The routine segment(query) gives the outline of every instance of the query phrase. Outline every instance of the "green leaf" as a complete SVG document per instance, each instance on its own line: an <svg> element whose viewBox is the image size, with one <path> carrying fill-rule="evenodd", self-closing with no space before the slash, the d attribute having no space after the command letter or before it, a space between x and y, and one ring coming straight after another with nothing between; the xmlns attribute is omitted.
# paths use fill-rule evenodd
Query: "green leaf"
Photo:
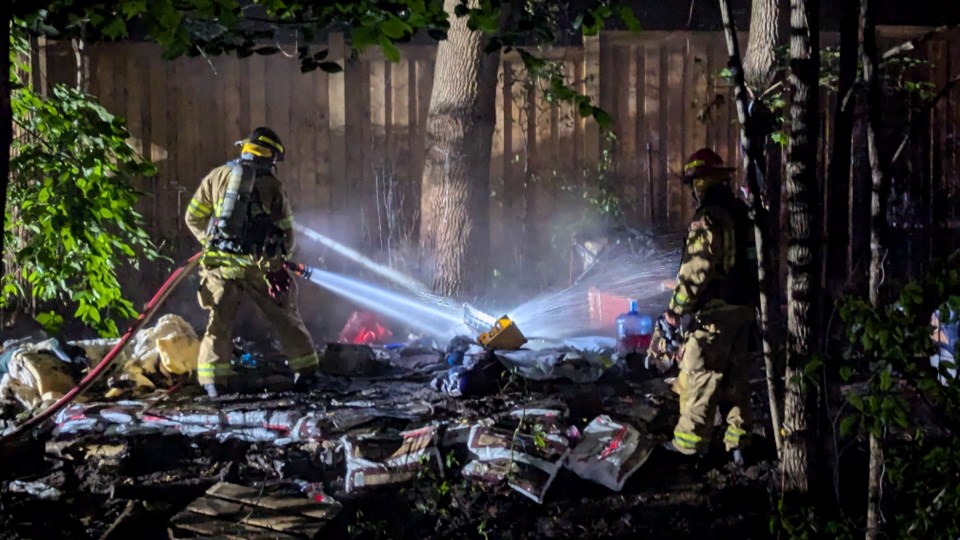
<svg viewBox="0 0 960 540"><path fill-rule="evenodd" d="M847 416L841 421L840 428L840 432L841 436L847 436L852 433L853 429L859 419L855 416Z"/></svg>
<svg viewBox="0 0 960 540"><path fill-rule="evenodd" d="M408 29L407 25L395 17L391 17L381 24L381 32L387 37L391 39L398 39L403 37L406 33Z"/></svg>
<svg viewBox="0 0 960 540"><path fill-rule="evenodd" d="M351 44L356 49L361 50L380 41L381 37L379 30L375 27L371 26L360 26L352 31L350 35Z"/></svg>
<svg viewBox="0 0 960 540"><path fill-rule="evenodd" d="M842 380L845 382L849 381L853 371L849 366L842 366L839 371L839 374Z"/></svg>
<svg viewBox="0 0 960 540"><path fill-rule="evenodd" d="M389 40L385 37L381 37L380 44L385 56L388 60L395 63L400 61L400 52L394 44Z"/></svg>
<svg viewBox="0 0 960 540"><path fill-rule="evenodd" d="M621 18L627 27L629 31L637 33L641 32L642 28L632 9L627 6L621 6L619 12Z"/></svg>
<svg viewBox="0 0 960 540"><path fill-rule="evenodd" d="M602 109L598 108L594 108L592 114L597 123L600 127L605 129L612 127L613 123L612 119L608 113Z"/></svg>
<svg viewBox="0 0 960 540"><path fill-rule="evenodd" d="M117 39L126 35L127 33L127 28L126 23L122 17L114 17L106 26L102 28L102 33L107 37L113 39Z"/></svg>
<svg viewBox="0 0 960 540"><path fill-rule="evenodd" d="M341 65L335 62L320 62L317 67L321 70L328 73L340 73L344 71Z"/></svg>
<svg viewBox="0 0 960 540"><path fill-rule="evenodd" d="M63 317L52 311L41 313L34 317L36 321L43 326L45 331L49 334L58 334L61 330L62 326L64 322Z"/></svg>

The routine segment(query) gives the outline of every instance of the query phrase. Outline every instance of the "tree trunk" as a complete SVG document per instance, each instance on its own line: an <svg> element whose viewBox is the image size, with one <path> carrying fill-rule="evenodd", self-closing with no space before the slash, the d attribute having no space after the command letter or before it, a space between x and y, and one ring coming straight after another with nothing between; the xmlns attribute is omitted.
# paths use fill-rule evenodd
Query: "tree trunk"
<svg viewBox="0 0 960 540"><path fill-rule="evenodd" d="M746 90L736 33L730 14L728 0L720 0L720 7L725 31L730 67L735 77L735 94L740 125L740 140L746 160L745 165L754 225L755 245L758 261L758 275L760 287L760 329L762 338L773 434L778 452L781 448L781 424L775 380L777 371L774 366L773 354L769 336L769 288L766 245L763 232L763 228L768 220L762 204L761 193L757 176L762 167L763 157L762 141L758 141L751 132L751 124L749 117Z"/></svg>
<svg viewBox="0 0 960 540"><path fill-rule="evenodd" d="M881 131L881 93L877 65L877 48L875 30L875 10L871 0L861 0L860 21L863 39L862 50L863 79L867 89L867 146L871 177L871 228L870 235L871 257L869 276L869 299L874 308L878 308L880 304L880 288L884 254L883 245L886 211L886 199L885 176L881 167L877 142L877 136ZM882 441L872 431L869 438L868 502L866 539L873 540L877 538L879 522L879 509L883 466L882 457Z"/></svg>
<svg viewBox="0 0 960 540"><path fill-rule="evenodd" d="M12 88L10 74L11 70L10 57L10 47L11 15L9 9L2 9L0 15L0 58L0 71L3 75L0 79L0 147L2 147L0 158L0 207L6 216L7 191L10 181L10 151L12 143L13 121L11 103ZM0 231L0 282L2 282L4 267L3 260L5 256L4 234L5 230L5 224Z"/></svg>
<svg viewBox="0 0 960 540"><path fill-rule="evenodd" d="M776 56L775 49L779 42L779 8L780 0L752 0L752 6L747 47L743 62L745 81L756 98L770 86L775 74Z"/></svg>
<svg viewBox="0 0 960 540"><path fill-rule="evenodd" d="M871 226L870 237L871 259L869 275L869 299L875 307L879 302L883 260L884 256L882 248L886 214L886 195L884 176L879 160L877 137L881 130L882 101L879 78L877 71L877 49L875 33L875 12L870 0L861 0L861 23L863 35L862 57L864 82L867 89L867 146L871 177Z"/></svg>
<svg viewBox="0 0 960 540"><path fill-rule="evenodd" d="M827 185L827 230L826 275L828 288L832 295L839 295L849 272L848 245L850 240L848 231L851 176L851 153L856 99L852 92L857 75L859 0L843 0L840 27L840 55L837 100L834 116L834 125Z"/></svg>
<svg viewBox="0 0 960 540"><path fill-rule="evenodd" d="M487 279L489 244L489 171L493 133L495 126L495 100L500 52L485 53L486 40L482 33L468 30L466 18L457 18L452 13L459 0L446 0L445 7L452 21L447 40L439 42L436 61L434 81L427 121L426 155L422 182L420 244L422 265L436 293L451 296L482 289Z"/></svg>
<svg viewBox="0 0 960 540"><path fill-rule="evenodd" d="M817 158L819 128L818 105L819 61L818 0L793 0L791 14L790 67L788 82L791 99L789 114L790 136L787 153L788 271L788 322L786 384L784 419L785 434L782 467L784 497L807 497L814 479L812 464L814 443L812 394L807 367L816 350L817 318L815 303L819 293L819 245L816 207L818 203Z"/></svg>
<svg viewBox="0 0 960 540"><path fill-rule="evenodd" d="M877 540L879 529L879 509L881 493L880 486L881 486L883 466L881 444L879 438L871 433L869 440L868 496L867 523L865 538L868 540Z"/></svg>
<svg viewBox="0 0 960 540"><path fill-rule="evenodd" d="M851 153L856 101L853 90L857 75L858 59L859 0L842 0L840 24L840 56L838 86L830 148L830 159L826 187L827 192L824 227L826 249L822 273L829 298L839 298L851 271L848 260L851 171ZM842 325L833 324L829 334L824 333L828 362L824 365L825 389L822 395L820 422L822 426L830 426L842 402L840 367L845 336ZM823 458L819 460L818 474L825 478L832 478L833 482L822 495L836 499L838 510L841 497L839 479L839 450L834 436L820 438L820 448Z"/></svg>

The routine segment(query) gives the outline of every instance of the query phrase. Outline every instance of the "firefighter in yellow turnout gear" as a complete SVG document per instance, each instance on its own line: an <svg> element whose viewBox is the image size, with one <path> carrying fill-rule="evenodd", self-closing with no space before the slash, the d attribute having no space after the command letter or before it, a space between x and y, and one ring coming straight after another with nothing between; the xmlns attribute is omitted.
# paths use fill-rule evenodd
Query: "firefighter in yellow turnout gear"
<svg viewBox="0 0 960 540"><path fill-rule="evenodd" d="M201 342L198 363L198 381L212 397L225 391L231 375L232 331L237 311L244 296L251 299L274 326L289 366L300 385L312 378L319 363L313 341L304 324L291 291L292 278L283 262L295 247L291 206L279 181L271 172L283 158L284 150L279 138L271 129L261 127L254 130L248 138L237 143L242 146L240 158L214 169L204 178L188 206L184 221L203 247L199 300L202 307L210 312L205 334Z"/></svg>
<svg viewBox="0 0 960 540"><path fill-rule="evenodd" d="M753 419L749 402L750 338L754 328L759 297L755 245L752 225L746 204L735 196L730 185L730 168L723 167L722 159L712 150L703 149L693 154L684 168L684 183L692 186L698 207L688 232L674 290L667 310L659 320L648 352L649 358L661 361L670 353L670 342L677 346L680 357L677 385L679 394L680 417L671 440L664 446L669 450L689 455L705 454L709 448L717 407L726 421L724 443L728 452L733 452L735 460L741 459L740 449L746 445ZM689 321L681 336L681 322L686 316Z"/></svg>

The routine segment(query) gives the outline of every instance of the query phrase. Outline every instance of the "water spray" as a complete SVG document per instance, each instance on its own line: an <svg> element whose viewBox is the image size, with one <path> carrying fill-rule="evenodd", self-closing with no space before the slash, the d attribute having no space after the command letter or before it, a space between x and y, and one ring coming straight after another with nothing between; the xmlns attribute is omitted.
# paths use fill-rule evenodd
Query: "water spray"
<svg viewBox="0 0 960 540"><path fill-rule="evenodd" d="M371 271L399 285L417 295L430 295L430 292L424 285L394 269L374 261L356 250L334 240L314 230L295 223L294 228L311 239L318 242Z"/></svg>
<svg viewBox="0 0 960 540"><path fill-rule="evenodd" d="M661 301L663 279L676 271L675 254L651 249L641 254L629 253L601 260L594 260L573 285L564 289L539 295L518 305L497 307L494 312L501 313L534 339L557 340L584 334L598 329L590 317L590 294L594 287L604 293L637 300L642 307ZM295 225L305 235L412 293L404 295L370 283L296 264L290 268L293 273L370 309L409 323L440 337L450 338L462 334L482 335L498 324L499 319L473 305L430 293L426 287L417 281L311 229Z"/></svg>
<svg viewBox="0 0 960 540"><path fill-rule="evenodd" d="M429 332L434 336L453 337L455 328L464 323L461 313L430 304L421 299L385 289L364 281L315 268L299 263L287 262L286 266L297 278L306 279L330 291L365 307L405 322L421 330Z"/></svg>

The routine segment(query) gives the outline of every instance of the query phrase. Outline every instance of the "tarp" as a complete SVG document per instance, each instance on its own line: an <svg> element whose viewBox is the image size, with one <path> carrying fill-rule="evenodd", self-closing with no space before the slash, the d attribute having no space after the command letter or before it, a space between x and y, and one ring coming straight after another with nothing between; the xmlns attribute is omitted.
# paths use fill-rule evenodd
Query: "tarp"
<svg viewBox="0 0 960 540"><path fill-rule="evenodd" d="M534 380L548 380L564 378L577 383L595 382L602 376L605 371L614 365L612 358L604 354L567 347L534 350L524 349L513 351L495 351L495 355L508 370L516 369L519 375Z"/></svg>

